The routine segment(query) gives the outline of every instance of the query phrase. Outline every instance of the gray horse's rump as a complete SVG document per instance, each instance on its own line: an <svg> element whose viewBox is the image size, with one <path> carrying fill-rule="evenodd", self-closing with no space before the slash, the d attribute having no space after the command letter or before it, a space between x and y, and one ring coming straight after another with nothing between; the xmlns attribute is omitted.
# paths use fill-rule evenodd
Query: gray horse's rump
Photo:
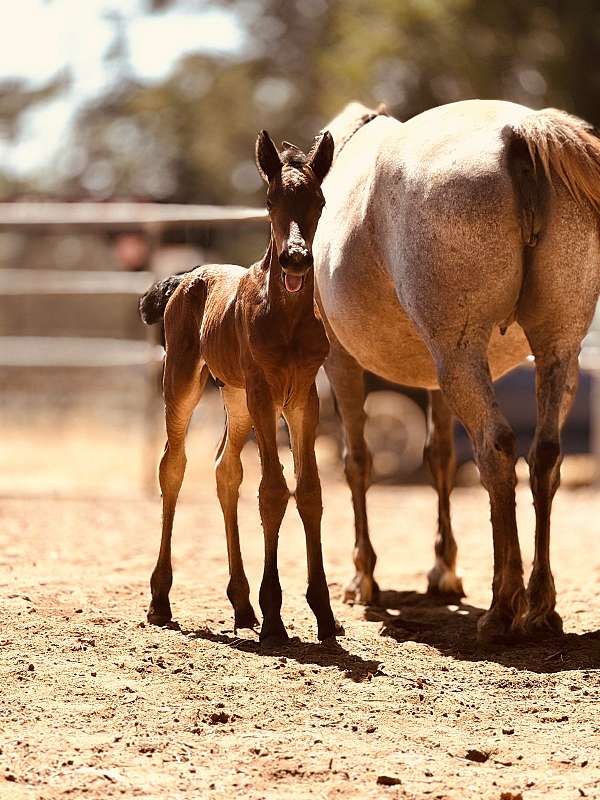
<svg viewBox="0 0 600 800"><path fill-rule="evenodd" d="M447 335L460 342L464 312L476 308L484 325L493 329L489 346L490 369L495 379L522 361L530 350L520 326L512 321L522 279L523 251L522 220L506 155L505 131L508 125L516 125L530 110L510 103L469 101L433 109L405 123L383 116L367 124L348 141L324 187L327 203L315 244L317 276L324 311L337 338L365 368L399 383L435 388L438 380L427 342L428 330L448 327ZM507 321L512 322L504 337L498 328Z"/></svg>

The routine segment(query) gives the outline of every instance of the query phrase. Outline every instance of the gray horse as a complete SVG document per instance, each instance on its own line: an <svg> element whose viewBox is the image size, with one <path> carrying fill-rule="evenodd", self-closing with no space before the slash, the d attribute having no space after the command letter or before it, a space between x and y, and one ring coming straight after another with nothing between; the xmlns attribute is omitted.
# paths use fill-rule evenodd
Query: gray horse
<svg viewBox="0 0 600 800"><path fill-rule="evenodd" d="M453 468L452 419L456 414L470 434L482 482L489 493L494 551L493 597L491 607L479 620L479 637L485 641L510 638L522 632L561 631L549 554L551 505L560 477L560 432L576 391L580 345L590 323L600 288L600 144L589 124L557 110L534 111L511 102L469 100L432 109L404 123L353 102L328 127L336 143L335 162L323 186L327 202L313 247L320 305L331 343L331 354L326 365L345 431L345 469L353 500L356 523L355 574L345 599L374 603L378 590L373 575L376 557L369 539L365 495L369 483L370 457L364 440L363 373L367 369L391 381L431 390L427 452L440 502L435 565L428 575L430 591L462 595L449 510ZM531 352L536 359L538 420L529 460L536 519L535 560L526 592L515 515L515 437L495 400L492 382L518 364Z"/></svg>

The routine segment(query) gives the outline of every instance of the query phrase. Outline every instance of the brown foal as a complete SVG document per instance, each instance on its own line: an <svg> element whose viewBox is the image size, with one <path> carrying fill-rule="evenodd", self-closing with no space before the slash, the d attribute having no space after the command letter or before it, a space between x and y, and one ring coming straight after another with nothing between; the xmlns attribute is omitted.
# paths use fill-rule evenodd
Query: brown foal
<svg viewBox="0 0 600 800"><path fill-rule="evenodd" d="M280 614L282 597L277 564L278 535L289 497L276 445L277 420L283 414L290 432L297 483L295 497L306 535L308 570L307 600L317 619L320 640L342 632L332 614L322 558L321 539L322 498L314 448L319 409L314 377L330 349L322 322L315 314L312 243L324 202L321 185L333 158L333 139L327 131L319 136L308 156L286 142L280 155L266 131L260 132L256 145L257 167L268 186L267 201L271 223L271 239L264 257L247 270L233 265L206 265L158 283L141 299L140 312L148 325L164 317L166 348L164 379L167 440L159 471L163 502L162 537L157 564L151 578L152 600L147 614L150 623L161 625L171 621L169 593L172 584L171 541L174 512L186 465L185 438L191 416L211 373L221 386L226 413L225 431L216 458L217 491L225 522L230 576L227 593L234 609L236 628L252 628L258 624L249 597L249 587L240 550L237 509L242 470L240 454L252 427L256 433L262 471L259 493L259 508L264 533L265 559L259 600L263 616L260 641L288 639Z"/></svg>

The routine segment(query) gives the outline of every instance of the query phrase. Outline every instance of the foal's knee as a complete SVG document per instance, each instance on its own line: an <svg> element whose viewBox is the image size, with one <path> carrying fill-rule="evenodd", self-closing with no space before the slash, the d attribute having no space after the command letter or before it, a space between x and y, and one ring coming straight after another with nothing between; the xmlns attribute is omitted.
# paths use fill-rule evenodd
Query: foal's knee
<svg viewBox="0 0 600 800"><path fill-rule="evenodd" d="M320 483L318 479L300 480L296 488L295 497L298 510L302 518L310 514L318 516L320 518L322 514L322 496Z"/></svg>
<svg viewBox="0 0 600 800"><path fill-rule="evenodd" d="M217 460L215 467L215 471L217 487L217 491L219 495L230 490L237 491L242 481L243 475L242 465L240 459L222 457Z"/></svg>
<svg viewBox="0 0 600 800"><path fill-rule="evenodd" d="M183 445L175 447L175 446L168 444L161 459L159 467L159 483L163 496L178 492L181 486L187 461Z"/></svg>
<svg viewBox="0 0 600 800"><path fill-rule="evenodd" d="M289 499L289 489L281 472L267 476L263 476L259 488L259 507L261 514L283 514Z"/></svg>

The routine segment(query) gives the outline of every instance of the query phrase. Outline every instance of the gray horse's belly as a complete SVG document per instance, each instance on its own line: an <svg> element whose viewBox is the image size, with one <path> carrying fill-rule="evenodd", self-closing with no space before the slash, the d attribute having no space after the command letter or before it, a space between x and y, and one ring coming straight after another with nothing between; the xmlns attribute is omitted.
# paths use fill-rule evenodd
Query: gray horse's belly
<svg viewBox="0 0 600 800"><path fill-rule="evenodd" d="M372 283L367 291L362 292L358 286L340 302L339 290L335 288L335 277L333 282L326 281L318 284L324 312L333 331L340 344L355 358L362 367L389 381L407 386L434 389L439 388L435 365L428 349L420 337L394 294L385 301L382 295L388 292L374 293ZM493 332L488 350L490 369L494 380L505 374L525 360L531 351L524 333L518 323L513 323L503 336L498 328Z"/></svg>

